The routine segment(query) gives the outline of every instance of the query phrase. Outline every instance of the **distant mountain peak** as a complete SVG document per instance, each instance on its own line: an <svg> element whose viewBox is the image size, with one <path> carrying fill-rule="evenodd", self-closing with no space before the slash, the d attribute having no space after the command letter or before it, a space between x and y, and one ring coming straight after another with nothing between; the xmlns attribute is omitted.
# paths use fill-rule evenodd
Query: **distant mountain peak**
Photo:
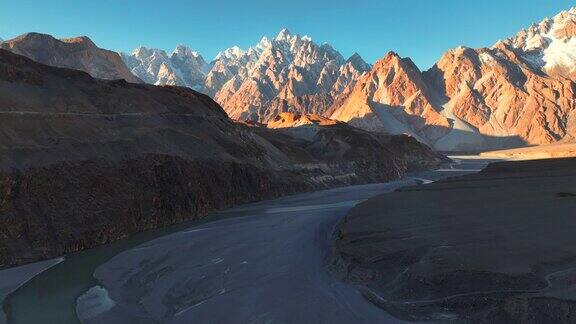
<svg viewBox="0 0 576 324"><path fill-rule="evenodd" d="M272 42L265 36L261 38L260 42L253 47L253 50L258 52L262 52L263 51L271 46L272 46Z"/></svg>
<svg viewBox="0 0 576 324"><path fill-rule="evenodd" d="M257 45L258 46L263 45L261 46L266 46L272 43L271 42L266 36L263 36L260 41Z"/></svg>
<svg viewBox="0 0 576 324"><path fill-rule="evenodd" d="M349 57L348 61L352 61L360 59L362 59L362 58L359 53L355 52Z"/></svg>
<svg viewBox="0 0 576 324"><path fill-rule="evenodd" d="M393 51L388 51L384 56L382 59L378 60L379 61L376 63L381 63L395 61L401 61L402 59L402 57L397 53Z"/></svg>
<svg viewBox="0 0 576 324"><path fill-rule="evenodd" d="M196 51L194 51L189 47L185 45L181 44L180 44L174 49L173 54L175 55L192 57L197 58L202 56Z"/></svg>
<svg viewBox="0 0 576 324"><path fill-rule="evenodd" d="M243 50L238 46L236 45L234 46L229 48L225 50L220 52L216 55L215 60L217 60L223 58L232 59L236 59L240 57L247 52Z"/></svg>
<svg viewBox="0 0 576 324"><path fill-rule="evenodd" d="M275 40L280 41L287 40L291 38L292 37L292 33L286 28L283 28L278 34L275 39Z"/></svg>
<svg viewBox="0 0 576 324"><path fill-rule="evenodd" d="M140 46L135 49L132 53L133 56L137 57L154 56L152 55L166 57L168 56L166 52L167 51L165 51L161 49L149 48L144 46Z"/></svg>
<svg viewBox="0 0 576 324"><path fill-rule="evenodd" d="M565 10L550 18L546 18L541 21L521 30L516 35L498 42L491 48L496 48L504 44L522 52L521 56L534 67L542 70L547 73L558 74L570 78L576 77L576 62L574 58L574 52L576 49L576 7Z"/></svg>
<svg viewBox="0 0 576 324"><path fill-rule="evenodd" d="M346 62L351 63L354 68L359 71L367 71L371 68L369 64L365 62L365 60L356 52L348 58Z"/></svg>

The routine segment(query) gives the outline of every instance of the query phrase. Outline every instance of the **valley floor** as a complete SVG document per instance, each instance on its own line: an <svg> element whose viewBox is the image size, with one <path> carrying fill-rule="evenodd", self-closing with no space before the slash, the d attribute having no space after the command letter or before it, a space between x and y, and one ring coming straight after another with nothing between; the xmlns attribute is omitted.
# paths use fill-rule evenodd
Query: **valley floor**
<svg viewBox="0 0 576 324"><path fill-rule="evenodd" d="M573 323L576 318L576 218L576 158L501 162L490 165L480 173L447 179L423 186L403 188L391 194L378 196L352 209L338 230L337 250L340 255L347 281L365 287L364 293L375 303L400 318L407 320L437 320L456 319L460 321L518 323Z"/></svg>
<svg viewBox="0 0 576 324"><path fill-rule="evenodd" d="M354 205L368 198L406 186L481 169L487 163L482 160L470 160L445 171L425 172L403 180L381 184L347 187L289 197L239 207L218 214L225 219L178 230L142 244L129 244L121 248L111 246L112 252L106 252L104 247L69 256L66 260L38 276L9 296L4 304L10 323L77 323L76 313L83 323L131 323L164 322L168 323L211 322L324 322L339 323L362 322L397 322L398 320L367 301L354 286L337 280L329 270L333 265L332 235L334 227Z"/></svg>
<svg viewBox="0 0 576 324"><path fill-rule="evenodd" d="M568 143L564 144L558 144L534 146L519 148L485 152L481 153L481 157L490 157L515 160L540 159L571 157L576 157L576 144L572 143Z"/></svg>

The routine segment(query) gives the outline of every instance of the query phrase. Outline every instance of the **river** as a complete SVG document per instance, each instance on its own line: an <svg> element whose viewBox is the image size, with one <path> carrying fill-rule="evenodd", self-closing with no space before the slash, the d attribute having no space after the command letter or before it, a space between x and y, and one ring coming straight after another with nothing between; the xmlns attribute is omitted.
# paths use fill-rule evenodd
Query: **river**
<svg viewBox="0 0 576 324"><path fill-rule="evenodd" d="M139 234L125 240L66 256L65 260L33 278L6 298L3 305L9 323L79 323L79 317L86 323L108 322L117 323L260 322L329 322L336 323L377 321L382 322L398 321L365 300L354 287L337 281L326 270L330 259L332 231L337 222L356 204L373 196L392 191L400 187L478 171L487 165L490 160L458 158L451 168L414 174L402 180L379 184L345 187L297 195L241 206L211 215L201 222L193 222Z"/></svg>

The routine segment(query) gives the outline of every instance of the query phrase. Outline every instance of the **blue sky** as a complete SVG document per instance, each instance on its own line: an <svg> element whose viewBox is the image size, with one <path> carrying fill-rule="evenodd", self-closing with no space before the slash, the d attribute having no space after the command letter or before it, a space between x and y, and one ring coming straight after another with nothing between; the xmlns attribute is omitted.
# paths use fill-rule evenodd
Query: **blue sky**
<svg viewBox="0 0 576 324"><path fill-rule="evenodd" d="M576 5L576 1L544 0L458 0L283 0L210 0L206 1L116 0L0 0L0 37L8 39L29 31L48 33L58 37L88 35L101 47L119 51L130 51L138 45L161 48L170 51L179 43L185 44L200 52L207 60L211 60L218 51L234 45L245 48L257 42L263 36L275 36L281 28L286 27L294 33L307 34L319 43L328 42L346 56L358 51L370 64L391 50L412 58L421 69L429 68L447 49L462 45L473 47L490 46L497 40L511 35L523 27Z"/></svg>

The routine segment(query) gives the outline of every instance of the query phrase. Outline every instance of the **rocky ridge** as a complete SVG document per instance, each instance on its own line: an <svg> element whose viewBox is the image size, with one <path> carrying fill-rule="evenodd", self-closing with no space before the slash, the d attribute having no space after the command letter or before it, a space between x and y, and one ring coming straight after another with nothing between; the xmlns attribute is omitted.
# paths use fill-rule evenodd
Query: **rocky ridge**
<svg viewBox="0 0 576 324"><path fill-rule="evenodd" d="M8 50L14 53L28 57L40 63L48 65L73 69L85 71L96 78L115 80L113 79L123 79L129 82L137 83L142 82L128 70L118 53L97 47L89 38L84 36L64 39L57 39L47 34L33 33L27 33L13 39L4 41L0 44L0 48Z"/></svg>

